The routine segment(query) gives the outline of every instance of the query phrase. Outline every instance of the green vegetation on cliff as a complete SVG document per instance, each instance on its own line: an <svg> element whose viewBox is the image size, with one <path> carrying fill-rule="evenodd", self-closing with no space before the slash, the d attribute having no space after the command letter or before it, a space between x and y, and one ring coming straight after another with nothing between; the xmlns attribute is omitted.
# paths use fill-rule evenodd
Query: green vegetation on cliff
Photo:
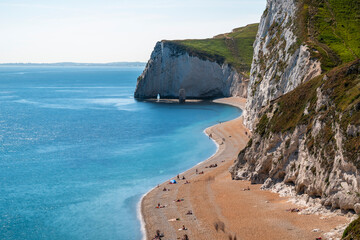
<svg viewBox="0 0 360 240"><path fill-rule="evenodd" d="M222 34L209 39L193 40L192 39L188 40L164 41L169 44L172 44L180 50L186 51L192 56L196 56L202 59L214 61L218 62L220 64L227 63L233 67L239 72L249 74L253 55L253 46L258 28L258 24L251 24L244 27L234 29L231 33Z"/></svg>
<svg viewBox="0 0 360 240"><path fill-rule="evenodd" d="M345 240L360 239L360 218L358 218L349 225L345 230L343 234L342 239Z"/></svg>
<svg viewBox="0 0 360 240"><path fill-rule="evenodd" d="M306 126L308 130L307 135L309 140L306 145L310 151L315 153L317 149L330 155L334 155L335 137L334 126L338 124L342 133L348 135L343 143L344 151L344 155L360 169L360 162L358 162L358 156L360 156L360 134L356 133L352 135L347 134L347 130L349 126L360 126L360 59L338 67L305 83L271 103L269 107L264 113L256 127L255 132L263 136L268 136L271 132L275 133L282 132L291 132L298 126ZM315 117L322 123L322 127L319 133L316 137L311 136L311 131ZM320 90L325 102L318 110L317 108L318 94L316 90ZM267 117L268 113L272 117Z"/></svg>
<svg viewBox="0 0 360 240"><path fill-rule="evenodd" d="M337 66L354 60L360 57L360 0L302 0L300 3L297 34L300 40L298 43L305 42L310 47L313 58L319 58L322 64L323 71L327 71Z"/></svg>
<svg viewBox="0 0 360 240"><path fill-rule="evenodd" d="M323 74L299 86L290 92L273 101L263 113L256 127L255 132L266 137L271 133L286 132L292 132L297 126L306 126L308 130L307 135L309 140L307 144L308 149L315 154L326 152L331 155L335 154L335 133L336 125L339 125L341 132L346 135L346 139L343 143L344 155L360 169L359 157L360 153L360 137L358 132L348 134L348 128L358 128L360 124L360 6L360 0L300 0L298 4L298 16L292 20L296 22L294 30L299 39L294 47L295 49L305 42L309 47L313 59L320 59ZM311 131L315 118L321 121L321 129L317 136L311 136ZM319 90L325 101L318 110L317 103L319 95ZM276 61L281 62L281 58Z"/></svg>

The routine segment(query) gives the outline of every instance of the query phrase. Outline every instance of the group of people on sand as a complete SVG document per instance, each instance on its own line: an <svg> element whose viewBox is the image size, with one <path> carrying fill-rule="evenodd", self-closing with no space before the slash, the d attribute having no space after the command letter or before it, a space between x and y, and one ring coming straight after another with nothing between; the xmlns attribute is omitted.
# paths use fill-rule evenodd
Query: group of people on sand
<svg viewBox="0 0 360 240"><path fill-rule="evenodd" d="M161 240L164 236L164 234L159 232L161 231L157 229L155 237L154 236L153 240L157 240L157 239ZM183 176L181 178L179 174L176 176L177 180L186 180L184 184L188 184L190 183L183 174ZM206 168L214 168L218 166L217 163L207 166ZM187 234L184 234L181 240L189 240L189 238ZM165 208L166 206L159 203L158 203L156 207L157 208ZM199 171L197 168L196 170L196 174L204 174L204 171ZM193 213L191 210L187 210L189 211L185 214L188 215L193 215ZM181 202L185 200L183 199L177 199L173 201L176 202ZM187 229L184 224L179 230L187 230ZM169 191L171 190L165 187L164 186L163 191ZM244 191L246 191L250 190L249 186L248 188L244 189ZM212 137L211 134L210 137ZM225 141L225 139L222 140ZM176 220L178 220L177 218ZM159 188L159 185L158 186Z"/></svg>
<svg viewBox="0 0 360 240"><path fill-rule="evenodd" d="M215 164L211 164L211 165L204 167L207 168L214 168L218 166L216 162Z"/></svg>
<svg viewBox="0 0 360 240"><path fill-rule="evenodd" d="M199 172L197 168L196 170L196 174L204 174L204 171Z"/></svg>
<svg viewBox="0 0 360 240"><path fill-rule="evenodd" d="M156 207L156 208L160 209L158 208L165 208L166 206L165 205L161 205L159 202Z"/></svg>
<svg viewBox="0 0 360 240"><path fill-rule="evenodd" d="M186 180L185 176L183 174L182 180ZM178 173L177 178L179 181L180 179L180 177Z"/></svg>
<svg viewBox="0 0 360 240"><path fill-rule="evenodd" d="M161 230L156 230L156 233L153 239L152 237L152 240L162 240L160 239L164 238L164 234L159 231ZM189 240L189 238L187 234L184 234L182 238L182 240ZM187 229L184 224L181 229L178 230L187 230Z"/></svg>

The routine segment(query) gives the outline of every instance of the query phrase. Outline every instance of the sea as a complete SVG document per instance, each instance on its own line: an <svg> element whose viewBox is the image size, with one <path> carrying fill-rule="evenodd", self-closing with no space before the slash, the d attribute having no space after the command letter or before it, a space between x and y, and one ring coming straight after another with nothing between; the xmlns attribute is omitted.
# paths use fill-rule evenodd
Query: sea
<svg viewBox="0 0 360 240"><path fill-rule="evenodd" d="M242 111L230 106L206 102L199 103L173 104L139 101L133 98L136 82L143 69L139 67L83 66L66 67L62 66L43 66L0 66L0 239L55 240L101 239L139 240L143 238L138 213L139 201L144 194L159 183L171 178L211 156L216 150L216 145L203 133L204 129L221 121L225 121L238 117Z"/></svg>

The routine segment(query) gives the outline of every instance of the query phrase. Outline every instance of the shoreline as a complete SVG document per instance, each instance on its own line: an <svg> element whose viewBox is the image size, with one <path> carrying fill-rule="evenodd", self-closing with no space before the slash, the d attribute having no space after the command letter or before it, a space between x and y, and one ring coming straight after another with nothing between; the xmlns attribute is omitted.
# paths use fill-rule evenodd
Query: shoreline
<svg viewBox="0 0 360 240"><path fill-rule="evenodd" d="M145 197L151 192L157 188L157 186L155 186L152 188L147 192L142 195L137 205L137 217L140 222L140 228L142 236L141 240L146 240L148 236L147 235L145 217L144 219L142 203ZM209 127L203 130L203 133L211 139L214 143L216 147L216 150L211 156L204 160L198 163L189 169L188 169L181 173L178 173L181 175L188 171L189 171L200 165L205 163L207 161L215 156L219 151L220 146L216 140L209 136L209 134L207 130L218 124ZM220 99L216 99L211 101L212 102L220 104L228 105L239 108L242 112L241 115L236 118L241 118L245 107L246 99L242 98L244 102L242 106L234 104L221 102L223 98ZM179 100L175 99L166 99L166 101L159 101L162 103L174 103ZM193 99L189 102L194 103L202 102L202 100L193 100ZM155 99L151 99L147 101L150 102L160 102ZM171 180L173 178L166 180L163 184Z"/></svg>
<svg viewBox="0 0 360 240"><path fill-rule="evenodd" d="M206 128L203 132L215 142L217 149L212 156L180 174L191 182L187 185L184 180L179 180L174 177L170 179L176 179L178 184L169 185L167 181L153 188L140 199L140 218L142 230L142 239L152 239L157 229L164 233L164 239L181 239L185 233L192 239L229 239L229 235L240 237L240 239L307 239L319 237L325 237L325 233L342 224L347 222L346 218L341 216L325 217L317 215L301 215L287 211L300 206L289 202L290 198L286 197L281 197L276 193L261 190L260 185L252 185L247 181L232 181L228 170L232 165L241 149L245 147L251 135L250 131L242 125L242 114L235 119ZM247 99L236 98L214 99L215 103L227 104L243 109ZM194 169L204 170L204 174L196 174ZM157 209L154 207L159 203L165 207ZM215 163L218 165L214 168L208 167ZM163 192L162 188L167 188L172 190ZM221 232L216 226L224 226ZM186 226L187 230L181 231L182 226ZM244 190L251 185L251 191ZM188 211L192 211L191 215L187 215ZM181 199L179 204L175 199Z"/></svg>

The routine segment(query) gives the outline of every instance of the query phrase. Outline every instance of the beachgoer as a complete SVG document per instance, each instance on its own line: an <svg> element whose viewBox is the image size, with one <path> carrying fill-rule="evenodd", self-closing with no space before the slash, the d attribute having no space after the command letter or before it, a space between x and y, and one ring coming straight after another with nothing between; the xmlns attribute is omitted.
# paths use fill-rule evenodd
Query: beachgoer
<svg viewBox="0 0 360 240"><path fill-rule="evenodd" d="M161 235L160 230L156 230L156 234L154 239L158 239L161 240L162 237L164 237L164 234L162 234Z"/></svg>
<svg viewBox="0 0 360 240"><path fill-rule="evenodd" d="M182 178L182 180L185 180L186 179L184 175Z"/></svg>
<svg viewBox="0 0 360 240"><path fill-rule="evenodd" d="M186 225L183 225L182 230L186 230L188 229L184 226Z"/></svg>
<svg viewBox="0 0 360 240"><path fill-rule="evenodd" d="M196 169L196 174L198 174L198 169Z"/></svg>
<svg viewBox="0 0 360 240"><path fill-rule="evenodd" d="M180 179L179 174L177 175L177 179Z"/></svg>
<svg viewBox="0 0 360 240"><path fill-rule="evenodd" d="M189 238L187 234L185 234L182 239L183 240L189 240Z"/></svg>
<svg viewBox="0 0 360 240"><path fill-rule="evenodd" d="M164 186L163 191L167 191L166 186L165 188Z"/></svg>
<svg viewBox="0 0 360 240"><path fill-rule="evenodd" d="M188 215L192 215L193 214L191 210L187 210L189 211L185 214Z"/></svg>

